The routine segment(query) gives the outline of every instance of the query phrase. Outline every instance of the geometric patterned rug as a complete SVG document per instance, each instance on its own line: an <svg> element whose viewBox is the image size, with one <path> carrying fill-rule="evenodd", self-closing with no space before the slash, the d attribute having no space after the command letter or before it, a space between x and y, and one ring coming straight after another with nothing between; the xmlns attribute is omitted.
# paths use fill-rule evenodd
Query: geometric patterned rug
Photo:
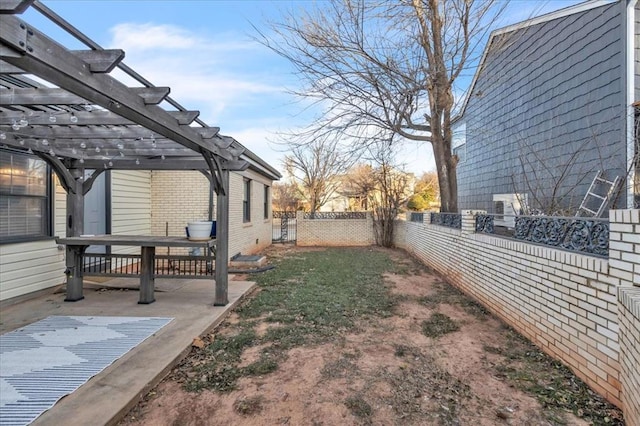
<svg viewBox="0 0 640 426"><path fill-rule="evenodd" d="M0 425L25 425L30 423L64 396L72 392L171 321L173 318L145 317L54 316L50 317L0 336Z"/></svg>

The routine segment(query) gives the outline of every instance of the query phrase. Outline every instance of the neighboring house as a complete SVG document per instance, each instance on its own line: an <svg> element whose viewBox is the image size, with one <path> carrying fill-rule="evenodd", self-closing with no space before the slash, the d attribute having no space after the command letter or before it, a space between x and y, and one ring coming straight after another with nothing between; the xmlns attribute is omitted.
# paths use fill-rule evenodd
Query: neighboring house
<svg viewBox="0 0 640 426"><path fill-rule="evenodd" d="M64 283L64 250L55 244L53 236L65 236L66 194L44 162L35 156L8 149L0 149L0 302L56 286ZM169 223L168 234L174 236L185 236L185 227L189 221L208 218L209 194L209 182L201 173L194 171L122 171L114 170L103 173L87 196L85 203L85 233L106 233L128 235L165 235ZM229 257L239 253L255 253L271 243L271 188L273 180L279 179L279 173L251 152L242 157L250 162L250 167L245 172L230 172ZM112 253L139 253L139 248L113 246Z"/></svg>
<svg viewBox="0 0 640 426"><path fill-rule="evenodd" d="M586 2L495 31L491 35L454 130L454 153L458 155L458 192L460 209L481 209L496 213L526 199L529 208L541 209L546 206L572 214L583 199L595 174L601 169L610 181L619 175L623 183L615 200L616 208L631 208L635 198L636 208L639 195L632 182L637 179L638 147L633 135L634 121L633 105L640 97L640 48L638 44L640 24L640 7L635 0Z"/></svg>

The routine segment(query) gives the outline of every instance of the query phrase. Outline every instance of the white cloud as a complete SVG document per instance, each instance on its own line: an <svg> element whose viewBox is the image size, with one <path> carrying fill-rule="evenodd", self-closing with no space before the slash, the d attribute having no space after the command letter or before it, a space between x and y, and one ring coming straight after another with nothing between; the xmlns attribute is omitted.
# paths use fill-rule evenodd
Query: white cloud
<svg viewBox="0 0 640 426"><path fill-rule="evenodd" d="M123 23L117 25L110 29L112 36L111 46L115 48L121 48L127 51L138 50L163 49L185 49L192 48L199 44L198 38L187 31L176 26L170 25L136 24L132 23Z"/></svg>

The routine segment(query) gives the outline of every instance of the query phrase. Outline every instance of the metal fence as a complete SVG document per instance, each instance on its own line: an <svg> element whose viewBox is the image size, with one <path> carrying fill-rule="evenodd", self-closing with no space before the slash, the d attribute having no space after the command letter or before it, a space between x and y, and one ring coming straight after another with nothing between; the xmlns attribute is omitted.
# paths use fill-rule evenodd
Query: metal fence
<svg viewBox="0 0 640 426"><path fill-rule="evenodd" d="M590 254L604 257L608 256L609 248L609 223L607 219L545 216L513 216L515 224L513 228L497 225L495 219L497 215L485 214L475 216L475 226L476 232L494 234L534 243L546 245L566 250Z"/></svg>
<svg viewBox="0 0 640 426"><path fill-rule="evenodd" d="M273 211L272 230L272 242L281 242L279 243L295 242L297 238L297 228L296 211Z"/></svg>
<svg viewBox="0 0 640 426"><path fill-rule="evenodd" d="M304 219L366 219L367 211L360 211L358 212L304 212Z"/></svg>
<svg viewBox="0 0 640 426"><path fill-rule="evenodd" d="M453 213L430 213L431 224L433 224L453 228L457 229L461 229L462 219L461 214Z"/></svg>
<svg viewBox="0 0 640 426"><path fill-rule="evenodd" d="M420 212L411 212L410 217L410 221L413 222L420 222L420 223L424 222L424 213Z"/></svg>
<svg viewBox="0 0 640 426"><path fill-rule="evenodd" d="M168 277L189 279L198 278L210 278L214 276L214 256L155 255L154 276L158 278L168 278ZM140 275L141 256L133 254L94 254L92 253L83 255L83 275L90 276L131 277L135 277Z"/></svg>

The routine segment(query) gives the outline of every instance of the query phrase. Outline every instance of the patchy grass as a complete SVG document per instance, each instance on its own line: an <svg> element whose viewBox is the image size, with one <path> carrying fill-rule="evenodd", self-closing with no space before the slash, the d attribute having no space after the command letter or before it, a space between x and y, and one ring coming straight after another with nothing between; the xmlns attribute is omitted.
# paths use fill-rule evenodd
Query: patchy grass
<svg viewBox="0 0 640 426"><path fill-rule="evenodd" d="M348 397L345 401L345 405L355 417L362 419L368 419L373 413L373 409L370 404L365 401L363 397L358 395Z"/></svg>
<svg viewBox="0 0 640 426"><path fill-rule="evenodd" d="M554 424L564 424L562 413L568 411L583 419L595 425L610 425L623 426L624 422L619 411L592 390L566 367L541 351L534 345L511 328L505 326L506 330L507 342L498 347L490 346L485 346L484 351L502 356L504 360L495 367L497 376L509 381L515 387L535 396L545 409L547 420Z"/></svg>
<svg viewBox="0 0 640 426"><path fill-rule="evenodd" d="M383 273L395 272L395 266L387 253L369 248L355 249L336 248L319 251L304 252L294 257L278 259L277 268L255 277L261 290L237 309L240 320L235 326L236 335L219 337L205 348L199 357L200 361L185 371L186 390L214 389L220 391L234 390L239 377L264 375L276 370L290 349L304 345L321 343L338 338L345 332L354 331L358 321L391 316L396 303L384 282ZM256 361L243 368L239 367L243 351L255 345L265 345ZM274 324L260 338L255 334L254 325L258 319Z"/></svg>
<svg viewBox="0 0 640 426"><path fill-rule="evenodd" d="M258 394L257 396L247 397L243 397L239 398L234 402L233 407L234 411L244 416L248 416L260 413L263 408L264 398Z"/></svg>
<svg viewBox="0 0 640 426"><path fill-rule="evenodd" d="M437 338L456 331L460 328L459 324L446 315L436 312L431 315L429 319L422 322L422 331L425 336L433 338Z"/></svg>
<svg viewBox="0 0 640 426"><path fill-rule="evenodd" d="M459 306L466 312L481 320L484 320L488 317L489 313L482 305L466 295L455 287L445 282L439 282L435 284L437 290L434 294L417 299L418 302L427 307L434 308L443 303L451 305Z"/></svg>
<svg viewBox="0 0 640 426"><path fill-rule="evenodd" d="M396 370L383 372L382 377L392 388L391 395L386 402L392 407L399 419L403 419L406 424L429 424L452 425L459 424L458 413L460 405L471 397L470 387L450 374L438 364L432 356L426 355L419 347L403 346L396 346L396 355L401 352L403 359L407 362L406 366Z"/></svg>

